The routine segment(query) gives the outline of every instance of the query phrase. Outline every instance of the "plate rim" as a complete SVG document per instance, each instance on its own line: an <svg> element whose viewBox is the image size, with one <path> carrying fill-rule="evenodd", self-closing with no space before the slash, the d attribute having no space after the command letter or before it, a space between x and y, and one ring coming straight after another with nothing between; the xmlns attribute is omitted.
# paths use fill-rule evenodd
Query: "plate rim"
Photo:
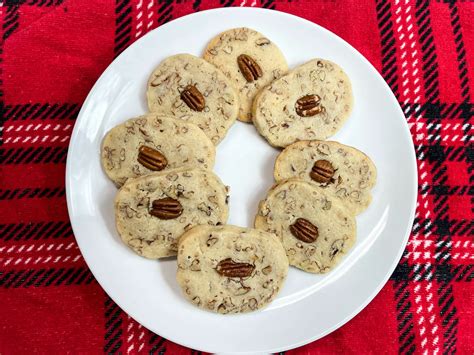
<svg viewBox="0 0 474 355"><path fill-rule="evenodd" d="M282 11L255 7L220 7L191 13L175 19L148 32L133 43L112 60L93 85L83 103L75 122L68 147L65 176L66 198L69 219L75 239L83 256L81 243L76 236L76 224L70 216L73 208L71 193L71 169L70 158L74 149L73 144L76 140L79 133L79 122L85 113L85 108L97 90L100 83L117 60L133 49L130 49L154 31L166 29L171 24L176 25L177 22L187 21L191 17L204 16L209 12L258 12L271 14L273 13L305 23L331 35L336 41L340 41L347 49L351 51L369 66L381 82L392 102L401 116L404 134L409 138L410 146L410 163L414 173L412 177L414 192L409 205L409 219L405 229L404 236L396 256L390 266L389 270L383 279L367 298L353 311L336 324L315 336L281 347L272 348L267 351L276 353L300 347L323 338L344 325L361 312L378 294L387 283L399 262L407 245L414 221L418 196L418 167L413 139L404 113L399 103L391 89L383 77L367 58L348 42L330 30L305 18ZM141 322L127 312L120 302L106 290L100 277L96 275L88 260L84 257L85 263L102 289L125 313L147 329L156 334L147 324L149 322ZM181 340L177 340L171 335L162 335L166 339L186 347L200 351L210 352L220 352L211 349L212 347L205 349ZM255 352L249 351L237 351L238 354L249 354Z"/></svg>

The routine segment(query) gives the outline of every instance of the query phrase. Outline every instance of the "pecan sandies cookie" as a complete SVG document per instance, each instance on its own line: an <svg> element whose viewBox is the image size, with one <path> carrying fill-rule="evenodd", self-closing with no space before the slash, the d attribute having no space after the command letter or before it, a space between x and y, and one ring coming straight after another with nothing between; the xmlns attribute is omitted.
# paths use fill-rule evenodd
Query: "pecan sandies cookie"
<svg viewBox="0 0 474 355"><path fill-rule="evenodd" d="M218 144L224 137L237 118L239 105L237 93L230 81L223 73L214 66L203 59L189 54L179 54L167 58L160 63L150 76L147 88L147 98L150 111L169 115L195 124L204 131L214 144Z"/></svg>
<svg viewBox="0 0 474 355"><path fill-rule="evenodd" d="M280 237L289 259L290 264L305 271L315 273L324 273L329 271L337 265L344 254L348 252L355 242L356 236L356 221L354 215L343 207L339 201L332 198L325 194L322 189L302 180L291 179L274 186L269 192L265 200L260 202L258 213L255 220L255 227L270 233L274 233Z"/></svg>
<svg viewBox="0 0 474 355"><path fill-rule="evenodd" d="M316 139L323 140L335 134L343 125L352 111L353 103L353 97L351 85L349 78L340 66L330 61L322 59L315 59L293 69L290 73L271 83L258 94L253 104L254 124L259 132L273 147L285 147L299 140L309 140Z"/></svg>
<svg viewBox="0 0 474 355"><path fill-rule="evenodd" d="M281 244L276 236L259 230L226 225L217 227L203 226L195 227L184 234L179 243L177 280L186 298L195 305L207 310L224 314L250 312L266 306L275 298L282 287L288 271L288 259Z"/></svg>
<svg viewBox="0 0 474 355"><path fill-rule="evenodd" d="M103 139L101 151L101 160L103 168L108 177L119 187L125 183L129 178L134 178L158 171L164 171L181 167L186 168L195 168L212 169L214 164L215 156L215 147L209 139L196 125L169 117L156 114L149 114L137 118L131 119L111 129Z"/></svg>
<svg viewBox="0 0 474 355"><path fill-rule="evenodd" d="M377 177L376 167L370 158L358 149L333 141L314 141L301 141L288 146L280 153L275 162L274 173L275 180L278 181L296 177L321 187L333 199L339 201L347 209L357 215L368 207L372 199L371 190L375 186Z"/></svg>
<svg viewBox="0 0 474 355"><path fill-rule="evenodd" d="M202 224L213 226L226 223L228 216L227 194L228 189L215 174L207 170L195 169L176 169L170 171L154 173L135 179L129 179L118 192L115 199L115 214L117 230L124 243L141 256L153 259L176 255L178 248L178 241L182 234L194 226Z"/></svg>
<svg viewBox="0 0 474 355"><path fill-rule="evenodd" d="M240 103L239 115L238 120L246 122L252 122L252 103L258 91L271 82L287 72L288 68L285 57L275 43L262 34L254 30L247 28L236 28L224 32L218 35L210 41L204 53L204 58L222 71L238 91Z"/></svg>

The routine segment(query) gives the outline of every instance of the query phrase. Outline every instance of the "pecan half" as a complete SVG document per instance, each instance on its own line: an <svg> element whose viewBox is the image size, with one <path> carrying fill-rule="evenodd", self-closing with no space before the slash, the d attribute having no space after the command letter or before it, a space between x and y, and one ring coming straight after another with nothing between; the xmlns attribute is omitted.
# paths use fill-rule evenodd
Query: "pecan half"
<svg viewBox="0 0 474 355"><path fill-rule="evenodd" d="M182 101L184 101L186 104L191 110L201 112L205 107L205 101L204 97L200 91L193 85L187 85L181 93L180 97Z"/></svg>
<svg viewBox="0 0 474 355"><path fill-rule="evenodd" d="M154 171L158 171L162 170L167 166L168 162L165 156L160 152L150 147L143 145L139 147L138 159L137 159L140 164L149 169Z"/></svg>
<svg viewBox="0 0 474 355"><path fill-rule="evenodd" d="M317 160L314 164L310 173L310 175L311 179L319 183L329 183L334 181L333 177L335 172L334 168L330 162L326 160Z"/></svg>
<svg viewBox="0 0 474 355"><path fill-rule="evenodd" d="M233 261L230 257L221 261L217 265L216 270L220 275L228 277L237 277L241 278L250 276L255 268L255 266L251 264L245 263L241 263Z"/></svg>
<svg viewBox="0 0 474 355"><path fill-rule="evenodd" d="M302 218L298 218L294 224L290 225L290 231L295 237L301 241L306 243L310 243L314 242L318 238L319 234L317 227L307 220Z"/></svg>
<svg viewBox="0 0 474 355"><path fill-rule="evenodd" d="M306 95L298 99L295 104L295 109L297 114L302 117L308 117L313 116L322 112L324 108L320 104L321 99L318 95L310 94L311 95Z"/></svg>
<svg viewBox="0 0 474 355"><path fill-rule="evenodd" d="M183 207L179 201L169 197L152 201L152 209L148 212L152 215L160 219L167 220L176 218L180 216L183 211Z"/></svg>
<svg viewBox="0 0 474 355"><path fill-rule="evenodd" d="M241 54L237 59L237 62L240 70L247 82L252 82L263 76L263 72L261 68L253 58L245 54Z"/></svg>

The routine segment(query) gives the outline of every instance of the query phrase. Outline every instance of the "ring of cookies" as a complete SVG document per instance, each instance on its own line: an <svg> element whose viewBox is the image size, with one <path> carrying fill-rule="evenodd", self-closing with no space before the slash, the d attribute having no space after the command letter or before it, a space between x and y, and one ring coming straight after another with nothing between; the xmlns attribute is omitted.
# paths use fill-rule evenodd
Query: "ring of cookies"
<svg viewBox="0 0 474 355"><path fill-rule="evenodd" d="M254 311L268 305L282 288L290 265L311 273L326 273L334 268L356 241L356 216L365 210L371 202L371 190L376 182L376 168L369 157L355 148L327 139L340 129L351 113L353 101L350 79L338 65L328 60L317 58L290 70L281 51L270 39L252 29L238 28L221 33L211 40L201 58L186 54L175 55L164 59L149 77L146 94L150 113L127 121L111 129L104 138L101 149L101 160L104 171L119 189L115 199L115 215L117 231L125 244L138 255L152 259L177 256L177 280L186 299L203 309L226 314ZM224 137L236 119L252 123L271 146L283 149L275 161L274 174L275 183L259 206L253 229L227 225L229 190L213 172L216 146Z"/></svg>

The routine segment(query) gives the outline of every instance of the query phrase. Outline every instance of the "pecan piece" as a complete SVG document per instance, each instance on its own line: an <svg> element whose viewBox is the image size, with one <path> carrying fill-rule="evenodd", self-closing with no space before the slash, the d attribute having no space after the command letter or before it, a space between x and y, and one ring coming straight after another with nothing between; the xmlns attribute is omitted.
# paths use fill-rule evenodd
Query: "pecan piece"
<svg viewBox="0 0 474 355"><path fill-rule="evenodd" d="M298 99L295 104L295 109L297 114L302 117L308 117L313 116L322 112L324 108L320 104L321 99L318 95L310 94L311 95L306 95Z"/></svg>
<svg viewBox="0 0 474 355"><path fill-rule="evenodd" d="M237 58L237 62L240 70L247 82L252 82L263 76L263 72L261 68L253 58L245 54L242 54Z"/></svg>
<svg viewBox="0 0 474 355"><path fill-rule="evenodd" d="M265 275L267 275L272 272L272 268L271 265L270 265L266 266L266 267L262 269L262 273Z"/></svg>
<svg viewBox="0 0 474 355"><path fill-rule="evenodd" d="M179 201L169 197L152 201L152 208L149 212L151 215L164 220L174 219L180 216L183 211L183 207Z"/></svg>
<svg viewBox="0 0 474 355"><path fill-rule="evenodd" d="M205 107L205 101L204 97L200 91L193 85L187 85L181 93L180 97L182 101L184 101L186 104L191 110L201 112Z"/></svg>
<svg viewBox="0 0 474 355"><path fill-rule="evenodd" d="M318 238L319 234L317 227L307 220L302 218L298 218L294 224L290 225L290 231L295 237L301 241L306 243L310 243L314 242Z"/></svg>
<svg viewBox="0 0 474 355"><path fill-rule="evenodd" d="M257 46L262 46L267 45L271 43L270 40L264 37L260 38L255 41L255 43Z"/></svg>
<svg viewBox="0 0 474 355"><path fill-rule="evenodd" d="M150 147L143 145L139 147L138 159L137 159L140 164L149 169L154 171L158 171L162 170L167 166L168 162L165 156L160 152Z"/></svg>
<svg viewBox="0 0 474 355"><path fill-rule="evenodd" d="M310 175L311 179L319 183L329 183L334 181L333 176L335 172L335 170L331 163L328 161L323 159L321 160L317 160L314 164L310 173Z"/></svg>
<svg viewBox="0 0 474 355"><path fill-rule="evenodd" d="M250 276L256 267L252 264L236 262L229 258L226 259L222 260L217 264L216 270L220 275L228 277L237 277L241 278Z"/></svg>
<svg viewBox="0 0 474 355"><path fill-rule="evenodd" d="M340 252L341 252L344 246L344 240L340 239L338 239L331 244L330 252L329 253L331 260Z"/></svg>

